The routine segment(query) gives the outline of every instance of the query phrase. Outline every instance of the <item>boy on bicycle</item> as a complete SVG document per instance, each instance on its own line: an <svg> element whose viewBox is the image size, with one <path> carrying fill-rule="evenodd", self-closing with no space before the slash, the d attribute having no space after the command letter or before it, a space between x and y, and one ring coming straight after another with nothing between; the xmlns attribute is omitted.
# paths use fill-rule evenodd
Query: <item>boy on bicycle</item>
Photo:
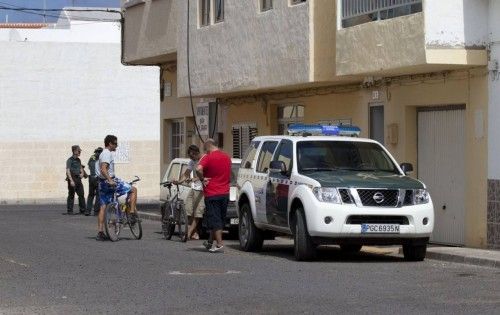
<svg viewBox="0 0 500 315"><path fill-rule="evenodd" d="M117 137L113 135L107 135L104 140L105 148L100 155L98 167L96 167L96 175L98 176L99 182L100 209L98 217L98 233L96 239L102 241L106 239L104 232L104 225L105 209L107 204L111 203L115 190L118 196L129 194L131 218L131 223L134 224L137 219L136 209L137 193L137 188L123 181L117 177L115 177L114 162L114 157L112 152L116 151L117 145L118 147Z"/></svg>

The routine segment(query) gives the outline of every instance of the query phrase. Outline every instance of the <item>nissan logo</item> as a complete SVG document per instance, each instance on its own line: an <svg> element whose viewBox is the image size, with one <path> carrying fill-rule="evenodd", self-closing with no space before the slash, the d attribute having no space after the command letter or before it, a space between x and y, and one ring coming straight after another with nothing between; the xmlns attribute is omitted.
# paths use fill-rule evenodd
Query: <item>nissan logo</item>
<svg viewBox="0 0 500 315"><path fill-rule="evenodd" d="M373 196L373 200L378 204L382 203L384 200L384 195L382 193L378 192L376 192Z"/></svg>

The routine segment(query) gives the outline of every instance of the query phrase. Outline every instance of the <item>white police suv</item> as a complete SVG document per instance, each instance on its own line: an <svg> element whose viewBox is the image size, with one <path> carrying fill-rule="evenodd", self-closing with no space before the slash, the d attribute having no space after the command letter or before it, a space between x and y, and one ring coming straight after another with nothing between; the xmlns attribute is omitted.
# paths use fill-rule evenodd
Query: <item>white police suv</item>
<svg viewBox="0 0 500 315"><path fill-rule="evenodd" d="M276 233L294 235L294 252L297 260L310 260L315 257L316 247L323 244L338 244L345 252L358 252L363 245L402 245L405 259L418 262L425 258L427 244L433 229L434 221L433 204L424 184L405 175L414 169L410 163L398 164L388 151L375 140L353 137L359 135L359 128L352 126L330 126L295 124L289 127L290 136L260 136L253 140L243 159L238 175L238 188L239 236L241 250L256 251L261 249L264 239L272 239Z"/></svg>

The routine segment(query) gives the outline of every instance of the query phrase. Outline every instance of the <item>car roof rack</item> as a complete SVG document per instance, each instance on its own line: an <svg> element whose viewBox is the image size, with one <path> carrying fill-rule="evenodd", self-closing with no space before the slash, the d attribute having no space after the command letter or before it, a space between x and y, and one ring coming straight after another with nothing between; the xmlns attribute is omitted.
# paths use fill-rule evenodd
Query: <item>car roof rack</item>
<svg viewBox="0 0 500 315"><path fill-rule="evenodd" d="M359 137L361 130L359 127L352 125L345 125L341 124L331 125L313 124L293 123L288 126L288 131L289 135L295 135L310 136L314 135L329 136L336 136Z"/></svg>

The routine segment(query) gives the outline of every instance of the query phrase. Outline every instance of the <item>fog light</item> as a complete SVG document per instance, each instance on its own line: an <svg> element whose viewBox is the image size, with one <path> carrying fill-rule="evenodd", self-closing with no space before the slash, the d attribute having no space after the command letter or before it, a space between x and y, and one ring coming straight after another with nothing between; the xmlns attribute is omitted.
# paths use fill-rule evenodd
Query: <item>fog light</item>
<svg viewBox="0 0 500 315"><path fill-rule="evenodd" d="M324 220L326 224L328 224L332 222L333 220L333 218L329 216L326 216Z"/></svg>
<svg viewBox="0 0 500 315"><path fill-rule="evenodd" d="M424 218L422 222L424 224L422 225L427 225L428 223L428 218L426 218L428 217Z"/></svg>

